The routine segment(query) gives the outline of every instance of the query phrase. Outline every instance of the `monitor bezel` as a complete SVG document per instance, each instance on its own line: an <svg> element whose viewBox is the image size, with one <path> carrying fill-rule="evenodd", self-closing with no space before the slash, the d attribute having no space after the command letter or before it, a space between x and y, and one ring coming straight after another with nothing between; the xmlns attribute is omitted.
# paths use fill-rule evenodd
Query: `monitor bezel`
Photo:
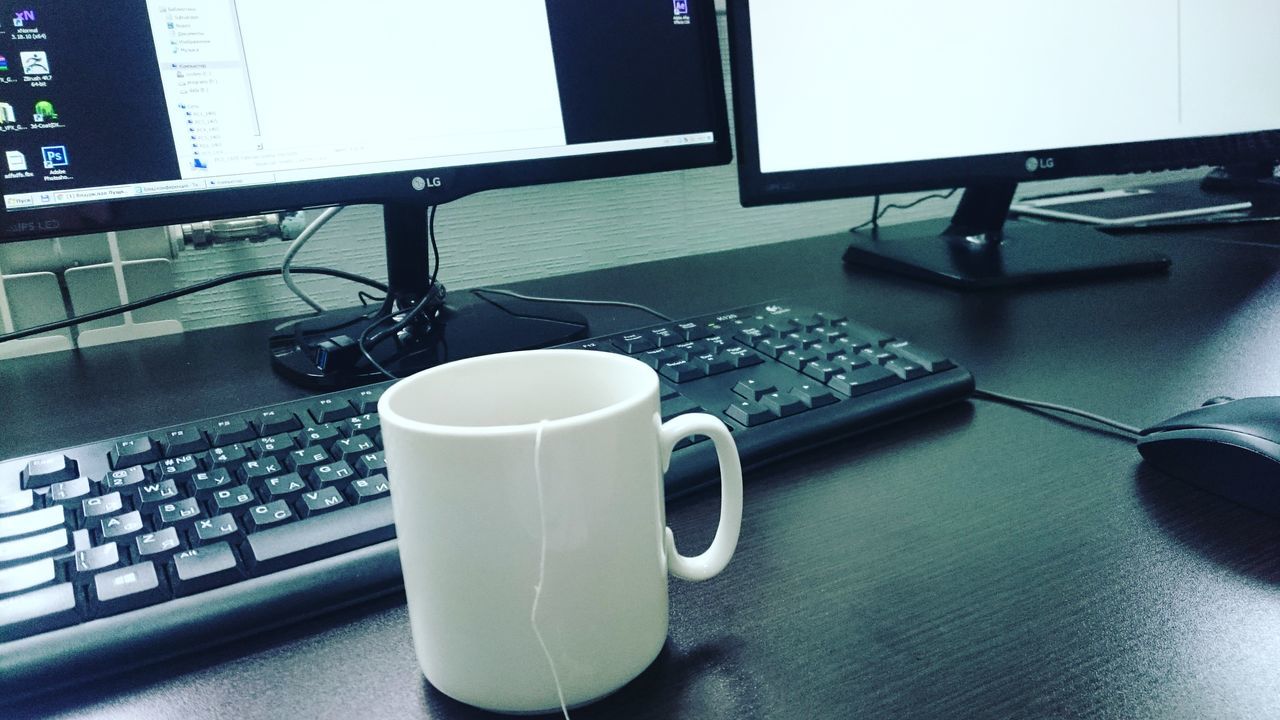
<svg viewBox="0 0 1280 720"><path fill-rule="evenodd" d="M727 0L728 39L737 149L740 200L744 207L973 186L989 183L1024 182L1083 176L1151 172L1275 159L1280 160L1280 129L1248 133L1064 148L1052 148L962 157L766 173L761 170L750 27L749 0Z"/></svg>
<svg viewBox="0 0 1280 720"><path fill-rule="evenodd" d="M570 156L390 172L343 178L260 185L98 202L7 211L0 225L0 243L166 225L338 205L389 204L437 205L488 190L726 165L733 159L715 0L692 0L694 12L710 20L698 24L706 71L705 80L710 101L712 142L707 143ZM5 194L4 180L0 177L0 198Z"/></svg>

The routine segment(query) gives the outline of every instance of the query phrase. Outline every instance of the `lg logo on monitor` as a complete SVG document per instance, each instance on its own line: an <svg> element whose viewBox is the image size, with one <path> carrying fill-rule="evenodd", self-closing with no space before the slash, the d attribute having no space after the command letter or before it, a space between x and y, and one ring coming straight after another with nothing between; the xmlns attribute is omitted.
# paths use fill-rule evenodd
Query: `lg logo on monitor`
<svg viewBox="0 0 1280 720"><path fill-rule="evenodd" d="M1053 169L1054 165L1054 158L1039 158L1032 156L1027 159L1025 165L1026 169L1030 174L1041 170Z"/></svg>

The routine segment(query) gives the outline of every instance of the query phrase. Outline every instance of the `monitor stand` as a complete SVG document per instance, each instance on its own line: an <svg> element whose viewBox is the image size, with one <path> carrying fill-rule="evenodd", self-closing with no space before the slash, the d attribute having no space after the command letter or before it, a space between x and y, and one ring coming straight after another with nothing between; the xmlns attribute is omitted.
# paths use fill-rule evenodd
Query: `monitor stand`
<svg viewBox="0 0 1280 720"><path fill-rule="evenodd" d="M1139 246L1132 239L1112 237L1091 227L1074 224L1006 221L1017 183L999 182L966 187L951 221L917 222L884 227L873 226L868 233L855 231L843 261L849 264L885 270L958 288L974 289L1068 281L1085 281L1128 275L1166 272L1171 262L1167 257Z"/></svg>
<svg viewBox="0 0 1280 720"><path fill-rule="evenodd" d="M1280 176L1276 175L1277 163L1268 161L1215 168L1202 179L1201 187L1205 192L1229 194L1246 198L1254 203L1256 212L1260 210L1269 213L1275 212L1280 206Z"/></svg>
<svg viewBox="0 0 1280 720"><path fill-rule="evenodd" d="M587 336L587 320L579 313L554 305L528 302L466 292L445 294L440 284L433 290L429 273L429 243L426 207L414 205L384 205L389 294L387 303L328 312L302 319L270 338L269 345L273 369L288 381L307 388L329 390L362 385L388 379L361 354L357 341L371 323L378 322L380 330L395 324L387 317L401 317L431 292L433 307L399 333L369 348L376 361L399 378L451 360L486 354L547 347Z"/></svg>

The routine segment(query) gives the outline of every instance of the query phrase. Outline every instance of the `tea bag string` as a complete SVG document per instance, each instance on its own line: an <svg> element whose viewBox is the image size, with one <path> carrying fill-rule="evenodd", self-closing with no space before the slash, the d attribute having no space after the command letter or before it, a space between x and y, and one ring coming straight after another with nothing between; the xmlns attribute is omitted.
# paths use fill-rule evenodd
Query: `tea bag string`
<svg viewBox="0 0 1280 720"><path fill-rule="evenodd" d="M534 476L536 485L541 534L541 542L539 558L539 573L537 582L534 586L534 594L530 618L532 629L545 656L556 688L561 710L566 720L570 720L561 682L553 658L537 625L537 610L546 574L547 530L541 462L543 435L547 420L543 419L539 423L536 430L534 448Z"/></svg>

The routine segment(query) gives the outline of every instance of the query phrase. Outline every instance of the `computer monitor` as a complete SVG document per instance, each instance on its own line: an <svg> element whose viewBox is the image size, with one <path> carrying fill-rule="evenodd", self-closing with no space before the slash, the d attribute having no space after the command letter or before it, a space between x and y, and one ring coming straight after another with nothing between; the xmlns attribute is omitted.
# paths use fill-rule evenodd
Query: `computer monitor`
<svg viewBox="0 0 1280 720"><path fill-rule="evenodd" d="M392 308L381 316L362 311L349 318L323 318L272 342L275 367L293 379L321 386L354 384L380 375L350 344L370 322L413 309L432 292L428 270L427 209L480 190L726 164L731 152L713 0L503 0L499 2L447 2L443 0L366 0L353 4L291 0L115 0L91 3L29 0L0 18L8 39L0 47L0 149L3 153L1 242L335 205L374 203L384 207ZM552 343L582 326L538 318L494 317L492 305L476 301L469 307L491 315L476 326L448 309L432 323L414 324L376 347L384 364L400 374L441 359L438 336L448 325L450 356ZM480 348L463 348L467 337L482 339Z"/></svg>
<svg viewBox="0 0 1280 720"><path fill-rule="evenodd" d="M1087 227L1005 221L1019 181L1273 161L1280 157L1280 42L1280 3L1236 0L1205 2L1078 0L1067 2L992 0L941 3L847 0L728 0L730 44L742 203L757 205L960 187L965 189L951 222L880 227L853 235L845 260L963 286L985 286L1165 269L1168 259Z"/></svg>

